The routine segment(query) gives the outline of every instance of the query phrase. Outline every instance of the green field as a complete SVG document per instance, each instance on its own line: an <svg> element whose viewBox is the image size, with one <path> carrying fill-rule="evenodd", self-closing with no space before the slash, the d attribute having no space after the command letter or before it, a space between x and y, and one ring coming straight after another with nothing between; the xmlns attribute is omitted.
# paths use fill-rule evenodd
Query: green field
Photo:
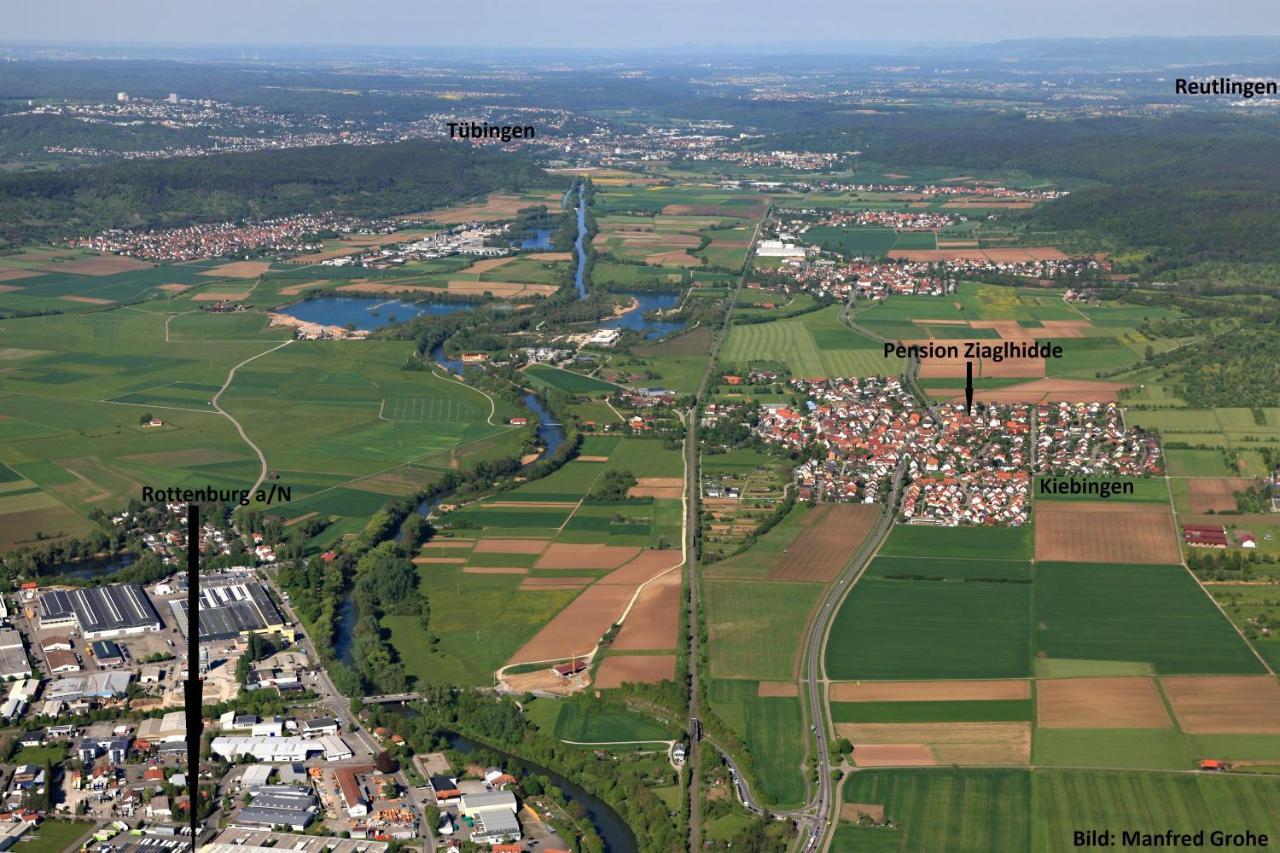
<svg viewBox="0 0 1280 853"><path fill-rule="evenodd" d="M1139 849L1120 845L1121 831L1162 832L1205 832L1205 847L1212 829L1230 832L1252 831L1274 838L1280 829L1280 813L1272 807L1280 791L1280 778L1101 770L962 770L938 768L914 770L868 770L851 775L843 788L843 802L883 805L893 828L861 827L841 821L831 849L841 853L903 851L972 851L976 853L1016 853L1020 851L1066 851L1080 849L1073 834L1082 828L1115 832L1114 847ZM1248 846L1235 849L1262 849Z"/></svg>
<svg viewBox="0 0 1280 853"><path fill-rule="evenodd" d="M939 768L928 770L868 770L852 774L843 786L842 802L884 805L886 818L894 822L893 828L859 826L841 821L831 848L836 853L942 851L961 853L1012 853L1028 849L1031 807L1031 781L1027 770L960 770Z"/></svg>
<svg viewBox="0 0 1280 853"><path fill-rule="evenodd" d="M1171 727L1163 729L1055 729L1037 728L1033 737L1033 763L1038 766L1090 767L1118 769L1173 770L1190 770L1200 756L1193 750L1188 737Z"/></svg>
<svg viewBox="0 0 1280 853"><path fill-rule="evenodd" d="M1209 829L1237 832L1248 830L1275 838L1280 831L1280 812L1274 806L1280 796L1280 778L1222 775L1052 770L1035 772L1032 782L1031 829L1030 849L1041 851L1064 851L1080 849L1073 844L1073 831L1084 828L1106 829L1118 834L1127 829L1161 834L1170 829L1183 834L1206 830L1206 847ZM1234 849L1261 849L1257 847L1238 847Z"/></svg>
<svg viewBox="0 0 1280 853"><path fill-rule="evenodd" d="M805 796L804 780L800 770L804 755L803 737L805 732L799 698L757 696L758 682L712 679L709 694L712 709L742 739L750 753L753 779L752 790L760 795L765 801L775 805L792 805L801 803Z"/></svg>
<svg viewBox="0 0 1280 853"><path fill-rule="evenodd" d="M1050 658L1150 662L1160 674L1217 674L1262 672L1261 664L1182 566L1039 563L1036 567L1036 641L1039 652Z"/></svg>
<svg viewBox="0 0 1280 853"><path fill-rule="evenodd" d="M53 819L45 821L25 834L22 839L10 849L27 853L63 853L77 848L75 842L89 833L93 828L94 824L87 822L77 822Z"/></svg>
<svg viewBox="0 0 1280 853"><path fill-rule="evenodd" d="M1106 500L1125 502L1150 502L1167 504L1170 498L1165 478L1120 477L1079 478L1035 477L1032 490L1035 501L1099 501L1099 494L1070 494L1044 493L1041 488L1061 488L1057 484L1063 482L1083 483L1082 488L1091 488L1093 483L1110 491ZM1123 491L1131 487L1133 494L1127 494Z"/></svg>
<svg viewBox="0 0 1280 853"><path fill-rule="evenodd" d="M753 361L767 360L782 363L793 376L803 377L897 375L903 370L904 361L895 357L884 358L880 345L839 323L839 308L833 306L793 318L771 322L734 325L720 353L721 364L728 366L744 366Z"/></svg>
<svg viewBox="0 0 1280 853"><path fill-rule="evenodd" d="M831 702L832 721L836 723L896 723L961 722L995 722L1028 721L1033 718L1033 704L1031 700L973 700L969 701L891 701L869 702Z"/></svg>
<svg viewBox="0 0 1280 853"><path fill-rule="evenodd" d="M433 602L453 601L466 603L465 607L432 605L430 631L439 638L439 644L429 652L424 628L417 616L386 616L381 623L390 633L390 642L400 655L409 674L425 682L445 682L473 686L490 686L493 682L493 672L504 664L511 655L577 595L576 591L552 590L518 590L523 575L464 574L458 565L429 564L417 566L421 588ZM474 617L478 613L502 613L502 631L490 630Z"/></svg>
<svg viewBox="0 0 1280 853"><path fill-rule="evenodd" d="M822 584L732 579L706 579L703 586L710 651L711 675L717 678L748 678L766 680L788 680L792 678L804 627L822 589Z"/></svg>
<svg viewBox="0 0 1280 853"><path fill-rule="evenodd" d="M617 386L608 382L548 365L538 365L528 366L524 372L531 380L535 386L554 389L576 394L586 394L609 393L617 390Z"/></svg>
<svg viewBox="0 0 1280 853"><path fill-rule="evenodd" d="M1033 531L1029 525L1017 528L999 527L960 527L950 528L904 525L895 525L880 552L883 556L938 556L1010 560L1030 560L1034 551Z"/></svg>
<svg viewBox="0 0 1280 853"><path fill-rule="evenodd" d="M674 739L677 735L672 730L649 718L633 712L613 709L596 712L584 707L582 702L540 698L526 704L526 715L542 730L563 740L581 743L640 743L648 741L665 741Z"/></svg>
<svg viewBox="0 0 1280 853"><path fill-rule="evenodd" d="M826 655L826 670L830 678L841 680L882 679L995 678L1023 677L1030 674L1030 583L1007 583L888 580L873 577L860 580L842 605L831 628Z"/></svg>

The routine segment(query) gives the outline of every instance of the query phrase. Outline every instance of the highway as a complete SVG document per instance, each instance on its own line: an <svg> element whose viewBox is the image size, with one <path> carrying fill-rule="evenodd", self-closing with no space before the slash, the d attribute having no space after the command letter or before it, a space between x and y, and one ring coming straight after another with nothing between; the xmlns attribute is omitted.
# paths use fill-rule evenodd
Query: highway
<svg viewBox="0 0 1280 853"><path fill-rule="evenodd" d="M806 683L812 730L816 741L818 782L817 790L810 804L811 816L807 821L802 817L798 822L804 837L802 851L826 850L830 842L830 830L836 823L835 808L837 797L832 785L831 741L835 738L827 716L823 687L825 683L824 650L830 626L842 603L892 529L893 518L906 473L905 455L895 471L888 499L875 526L858 550L853 553L841 574L828 590L811 625L806 646ZM917 385L919 359L909 359L902 377L904 387L915 395L936 420L940 415ZM849 316L852 298L841 313L841 320L852 330L883 344L887 340L855 324Z"/></svg>

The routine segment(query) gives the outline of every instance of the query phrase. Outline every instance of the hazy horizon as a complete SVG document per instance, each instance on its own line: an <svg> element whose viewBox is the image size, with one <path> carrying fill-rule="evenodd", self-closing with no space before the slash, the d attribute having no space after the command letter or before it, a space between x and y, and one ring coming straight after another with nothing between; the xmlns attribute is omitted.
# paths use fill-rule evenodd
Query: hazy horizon
<svg viewBox="0 0 1280 853"><path fill-rule="evenodd" d="M300 0L226 0L216 6L140 0L125 5L89 0L53 0L7 10L5 42L102 45L283 45L316 47L458 49L484 46L517 49L670 49L688 46L762 48L789 43L822 46L960 45L1022 39L1096 39L1134 37L1263 37L1280 35L1280 5L1259 0L1246 0L1217 6L1218 31L1205 33L1203 4L1186 0L1134 0L1124 3L1096 0L1032 7L1016 0L990 0L980 6L961 7L939 0L922 0L907 9L824 0L802 0L784 7L761 0L652 0L643 7L550 0L537 5L494 0L432 8L400 0L370 0L317 4Z"/></svg>

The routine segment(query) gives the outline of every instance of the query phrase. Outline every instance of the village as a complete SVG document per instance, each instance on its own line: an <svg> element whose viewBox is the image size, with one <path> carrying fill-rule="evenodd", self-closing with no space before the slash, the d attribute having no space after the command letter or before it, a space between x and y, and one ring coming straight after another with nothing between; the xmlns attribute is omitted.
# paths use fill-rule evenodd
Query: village
<svg viewBox="0 0 1280 853"><path fill-rule="evenodd" d="M927 409L919 405L896 378L794 379L788 385L804 402L798 406L772 402L759 406L753 433L765 441L803 454L794 474L800 500L874 503L886 499L889 484L901 464L907 480L898 517L907 524L1021 526L1029 521L1031 474L1094 476L1149 476L1164 473L1157 438L1136 428L1125 428L1114 403L1004 404L979 404L970 416L962 403L946 403Z"/></svg>

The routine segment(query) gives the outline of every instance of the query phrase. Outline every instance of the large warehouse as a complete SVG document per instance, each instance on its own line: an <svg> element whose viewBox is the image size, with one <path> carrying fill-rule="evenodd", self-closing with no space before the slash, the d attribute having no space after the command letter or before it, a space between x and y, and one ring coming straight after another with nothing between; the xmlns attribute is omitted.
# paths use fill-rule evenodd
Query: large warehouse
<svg viewBox="0 0 1280 853"><path fill-rule="evenodd" d="M245 580L212 585L201 584L199 612L200 641L218 641L256 633L278 633L286 631L285 621L280 611L261 584L253 580ZM186 599L169 601L183 635L188 635L188 611Z"/></svg>
<svg viewBox="0 0 1280 853"><path fill-rule="evenodd" d="M39 616L41 629L78 625L83 637L89 640L114 638L162 630L161 619L142 587L134 584L114 584L102 587L65 590L58 589L45 591L40 597Z"/></svg>

